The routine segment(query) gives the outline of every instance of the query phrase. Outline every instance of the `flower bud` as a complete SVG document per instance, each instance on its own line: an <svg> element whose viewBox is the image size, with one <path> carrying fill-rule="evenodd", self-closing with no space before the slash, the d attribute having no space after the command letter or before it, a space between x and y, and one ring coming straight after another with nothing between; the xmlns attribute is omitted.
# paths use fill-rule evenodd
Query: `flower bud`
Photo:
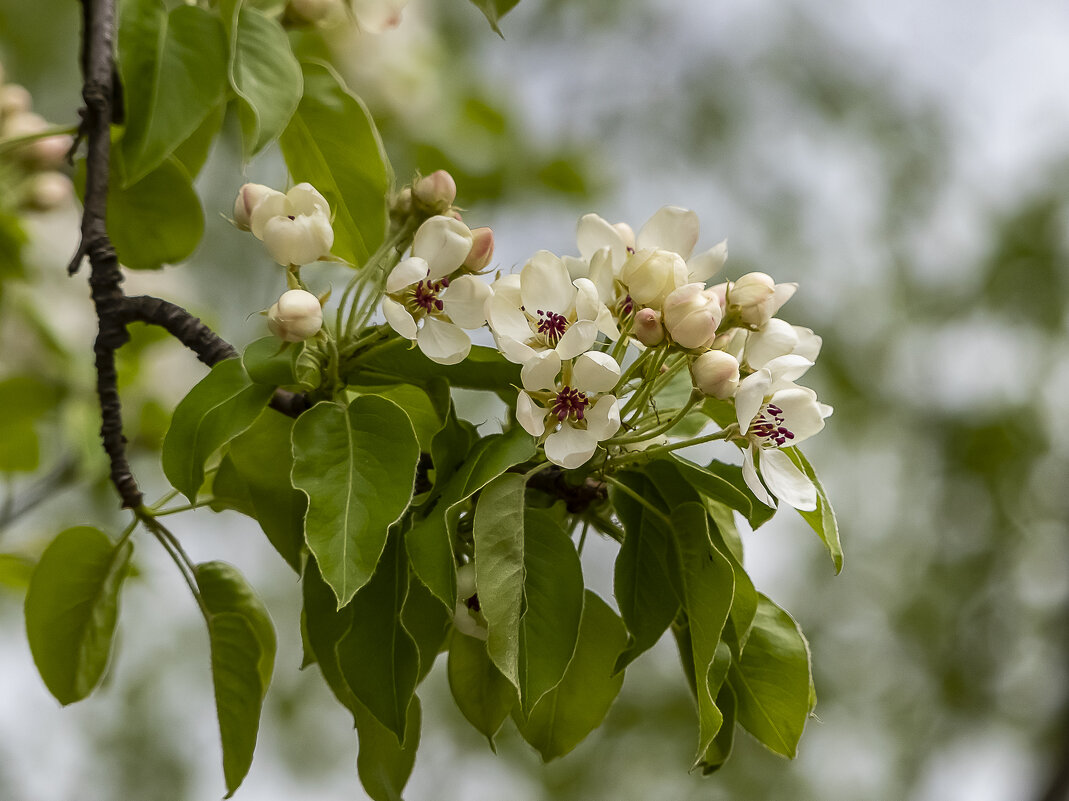
<svg viewBox="0 0 1069 801"><path fill-rule="evenodd" d="M244 231L249 231L252 212L259 201L270 194L282 194L264 185L252 183L246 183L239 190L234 206L234 214L233 221L237 228Z"/></svg>
<svg viewBox="0 0 1069 801"><path fill-rule="evenodd" d="M32 104L32 96L26 88L18 84L7 84L0 87L0 117L9 117L28 112ZM5 132L5 136L12 135Z"/></svg>
<svg viewBox="0 0 1069 801"><path fill-rule="evenodd" d="M665 299L663 309L665 326L675 342L683 348L702 348L711 346L723 315L723 311L715 294L706 292L702 283L690 283L673 290Z"/></svg>
<svg viewBox="0 0 1069 801"><path fill-rule="evenodd" d="M759 272L753 272L744 275L730 286L727 293L727 303L743 325L759 327L768 321L774 312L771 310L776 288L775 282L769 275Z"/></svg>
<svg viewBox="0 0 1069 801"><path fill-rule="evenodd" d="M28 202L32 208L42 211L49 211L62 205L73 196L73 186L71 180L64 174L53 171L49 171L34 176L29 189Z"/></svg>
<svg viewBox="0 0 1069 801"><path fill-rule="evenodd" d="M738 386L740 375L738 361L730 354L717 350L710 350L700 355L694 362L691 368L694 385L705 395L725 400L733 396Z"/></svg>
<svg viewBox="0 0 1069 801"><path fill-rule="evenodd" d="M488 266L492 258L494 250L494 238L492 230L486 226L471 230L472 242L471 250L463 263L464 267L473 272L481 271Z"/></svg>
<svg viewBox="0 0 1069 801"><path fill-rule="evenodd" d="M642 250L629 256L622 266L620 277L626 286L632 299L639 304L659 308L668 294L677 287L686 283L687 270L685 261L677 253L663 250Z"/></svg>
<svg viewBox="0 0 1069 801"><path fill-rule="evenodd" d="M300 21L312 24L322 21L332 12L337 4L337 0L290 0L288 10L290 15Z"/></svg>
<svg viewBox="0 0 1069 801"><path fill-rule="evenodd" d="M72 143L71 137L66 135L57 135L31 141L17 151L18 155L26 160L43 167L57 167L62 163ZM48 122L38 114L27 111L20 111L5 119L2 128L2 136L12 138L39 134L49 128Z"/></svg>
<svg viewBox="0 0 1069 801"><path fill-rule="evenodd" d="M392 216L404 218L412 213L413 205L412 188L406 186L393 198L390 204L390 212Z"/></svg>
<svg viewBox="0 0 1069 801"><path fill-rule="evenodd" d="M654 346L663 341L665 334L661 321L661 314L652 308L643 308L636 313L634 324L633 334L638 341L647 346Z"/></svg>
<svg viewBox="0 0 1069 801"><path fill-rule="evenodd" d="M317 334L323 325L322 308L317 297L306 290L294 289L284 293L268 312L268 326L273 335L287 342L296 342L303 341Z"/></svg>
<svg viewBox="0 0 1069 801"><path fill-rule="evenodd" d="M452 205L456 197L457 189L456 184L452 176L446 170L439 170L429 175L421 178L414 183L412 190L413 198L416 204L426 211L432 213L442 213Z"/></svg>

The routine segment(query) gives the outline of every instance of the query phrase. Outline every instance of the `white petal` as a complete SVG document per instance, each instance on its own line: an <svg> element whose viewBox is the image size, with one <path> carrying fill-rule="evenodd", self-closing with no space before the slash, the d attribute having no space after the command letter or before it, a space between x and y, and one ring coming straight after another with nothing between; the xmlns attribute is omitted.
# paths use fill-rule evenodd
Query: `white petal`
<svg viewBox="0 0 1069 801"><path fill-rule="evenodd" d="M255 236L262 241L264 227L271 218L281 216L287 216L289 212L289 205L285 195L275 190L269 190L256 204L250 214L250 229Z"/></svg>
<svg viewBox="0 0 1069 801"><path fill-rule="evenodd" d="M303 182L294 186L286 193L286 197L290 204L292 211L300 215L313 216L317 214L323 214L329 221L330 215L330 207L323 195L314 188L310 183Z"/></svg>
<svg viewBox="0 0 1069 801"><path fill-rule="evenodd" d="M523 364L533 357L536 353L540 352L523 343L500 334L492 330L492 333L498 350L510 361L517 364Z"/></svg>
<svg viewBox="0 0 1069 801"><path fill-rule="evenodd" d="M410 313L399 303L388 297L382 297L382 310L389 325L401 336L414 341L418 333L416 322Z"/></svg>
<svg viewBox="0 0 1069 801"><path fill-rule="evenodd" d="M599 298L598 290L590 280L585 278L580 278L575 280L573 284L576 290L575 301L575 310L577 318L581 320L596 320L600 311L602 304Z"/></svg>
<svg viewBox="0 0 1069 801"><path fill-rule="evenodd" d="M775 285L775 290L773 299L769 308L769 314L774 316L779 310L796 292L798 285L797 283L784 283Z"/></svg>
<svg viewBox="0 0 1069 801"><path fill-rule="evenodd" d="M795 436L786 445L797 445L822 430L825 425L821 407L816 398L815 392L803 387L795 387L774 392L769 402L782 410L784 421L783 425Z"/></svg>
<svg viewBox="0 0 1069 801"><path fill-rule="evenodd" d="M735 394L735 404L740 433L745 434L764 402L766 395L770 393L772 381L767 369L762 369L748 376L741 381Z"/></svg>
<svg viewBox="0 0 1069 801"><path fill-rule="evenodd" d="M598 316L596 322L598 331L604 334L613 341L619 340L620 333L615 320L610 310L603 304L599 310Z"/></svg>
<svg viewBox="0 0 1069 801"><path fill-rule="evenodd" d="M777 318L769 320L762 330L751 333L746 343L745 358L748 365L754 369L759 369L775 358L793 353L798 343L798 337L793 328L789 323Z"/></svg>
<svg viewBox="0 0 1069 801"><path fill-rule="evenodd" d="M571 359L589 350L597 336L598 330L595 322L587 320L581 320L570 325L558 343L555 349L562 359Z"/></svg>
<svg viewBox="0 0 1069 801"><path fill-rule="evenodd" d="M798 343L795 348L794 353L815 362L819 355L822 344L822 338L814 333L811 329L798 326L793 326L793 330L798 338Z"/></svg>
<svg viewBox="0 0 1069 801"><path fill-rule="evenodd" d="M603 248L597 251L591 259L587 276L596 287L600 300L604 303L609 303L615 299L614 286L615 273L609 248Z"/></svg>
<svg viewBox="0 0 1069 801"><path fill-rule="evenodd" d="M466 333L455 325L431 317L427 317L417 336L417 342L421 350L428 358L437 363L447 365L459 363L468 355L471 345L470 339Z"/></svg>
<svg viewBox="0 0 1069 801"><path fill-rule="evenodd" d="M620 365L608 354L596 351L590 351L580 355L575 361L573 369L573 383L574 387L588 394L598 394L609 391L615 386L621 375Z"/></svg>
<svg viewBox="0 0 1069 801"><path fill-rule="evenodd" d="M726 238L710 249L687 260L688 273L688 281L705 283L722 268L728 256L727 243Z"/></svg>
<svg viewBox="0 0 1069 801"><path fill-rule="evenodd" d="M587 462L594 454L597 448L597 438L587 430L577 429L565 424L556 432L549 435L544 445L547 458L552 462L567 469L578 468Z"/></svg>
<svg viewBox="0 0 1069 801"><path fill-rule="evenodd" d="M788 354L771 360L764 365L764 369L768 371L772 380L772 392L791 385L793 381L801 376L814 364L800 355Z"/></svg>
<svg viewBox="0 0 1069 801"><path fill-rule="evenodd" d="M386 288L387 293L395 293L406 287L423 280L428 276L429 268L425 260L418 257L412 257L401 262L393 269L387 279Z"/></svg>
<svg viewBox="0 0 1069 801"><path fill-rule="evenodd" d="M575 279L589 277L590 265L585 259L572 256L564 255L561 259L567 270L571 280L574 282Z"/></svg>
<svg viewBox="0 0 1069 801"><path fill-rule="evenodd" d="M445 312L455 324L465 329L475 329L481 327L486 321L485 315L486 303L491 294L489 285L474 276L464 275L452 280L449 286L441 295Z"/></svg>
<svg viewBox="0 0 1069 801"><path fill-rule="evenodd" d="M517 398L516 417L521 426L532 436L539 437L544 433L546 410L536 405L526 392L520 391Z"/></svg>
<svg viewBox="0 0 1069 801"><path fill-rule="evenodd" d="M408 0L356 0L353 6L353 12L362 31L373 34L379 34L396 27L400 24L402 11Z"/></svg>
<svg viewBox="0 0 1069 801"><path fill-rule="evenodd" d="M576 290L572 285L568 270L560 259L548 251L543 250L535 254L525 265L520 272L521 296L524 309L529 315L536 316L538 311L557 313L568 317L574 309Z"/></svg>
<svg viewBox="0 0 1069 801"><path fill-rule="evenodd" d="M626 246L619 233L611 224L596 214L587 214L580 219L577 232L578 249L585 260L592 261L595 254L603 248L609 248L609 256L611 265L618 269L627 256Z"/></svg>
<svg viewBox="0 0 1069 801"><path fill-rule="evenodd" d="M763 503L771 507L775 508L775 503L762 484L757 475L754 463L754 457L753 455L754 447L751 443L744 452L742 470L744 481L753 494Z"/></svg>
<svg viewBox="0 0 1069 801"><path fill-rule="evenodd" d="M561 368L561 360L555 351L549 350L537 353L524 363L521 369L521 382L527 391L536 391L556 388L556 378Z"/></svg>
<svg viewBox="0 0 1069 801"><path fill-rule="evenodd" d="M460 267L470 252L473 240L470 229L463 223L453 218L439 215L432 217L422 224L415 234L411 254L422 258L428 263L430 280L438 280L451 274Z"/></svg>
<svg viewBox="0 0 1069 801"><path fill-rule="evenodd" d="M526 342L534 335L527 317L505 294L496 292L486 302L485 306L488 321L492 330L497 334L519 342Z"/></svg>
<svg viewBox="0 0 1069 801"><path fill-rule="evenodd" d="M829 405L822 403L818 403L822 419L826 419L827 417L831 416L833 412L833 408Z"/></svg>
<svg viewBox="0 0 1069 801"><path fill-rule="evenodd" d="M507 274L494 280L491 287L495 296L499 296L508 300L512 305L518 309L522 304L520 288L520 276L517 274Z"/></svg>
<svg viewBox="0 0 1069 801"><path fill-rule="evenodd" d="M333 233L328 222L324 230L321 218L316 217L296 216L293 220L286 216L277 216L267 220L263 228L263 241L274 260L283 265L302 265L317 261L328 253L333 239Z"/></svg>
<svg viewBox="0 0 1069 801"><path fill-rule="evenodd" d="M794 464L786 454L776 449L762 449L760 456L760 466L761 474L770 491L783 502L801 511L812 511L816 509L816 491L814 485Z"/></svg>
<svg viewBox="0 0 1069 801"><path fill-rule="evenodd" d="M637 238L637 249L661 249L676 252L685 260L690 258L699 236L700 226L697 215L692 211L676 206L665 206L656 212L646 223L639 232Z"/></svg>
<svg viewBox="0 0 1069 801"><path fill-rule="evenodd" d="M611 395L603 395L586 413L585 418L588 424L588 432L598 441L603 441L613 436L619 429L621 425L619 406L617 398Z"/></svg>

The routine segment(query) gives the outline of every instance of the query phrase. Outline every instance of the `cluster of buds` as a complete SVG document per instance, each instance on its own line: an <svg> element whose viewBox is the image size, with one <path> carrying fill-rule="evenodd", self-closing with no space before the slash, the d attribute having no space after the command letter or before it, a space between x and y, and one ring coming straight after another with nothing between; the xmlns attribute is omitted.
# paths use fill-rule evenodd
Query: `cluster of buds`
<svg viewBox="0 0 1069 801"><path fill-rule="evenodd" d="M51 127L43 117L32 111L32 97L26 88L18 84L4 82L2 66L0 68L0 140L27 138L26 143L10 151L11 168L5 171L5 180L12 175L14 185L9 196L17 198L16 205L27 210L47 211L61 206L73 197L73 188L70 178L60 170L72 145L72 138L66 134L34 138Z"/></svg>
<svg viewBox="0 0 1069 801"><path fill-rule="evenodd" d="M393 199L390 205L390 214L395 224L402 225L406 220L413 219L422 221L430 217L442 215L460 218L459 214L453 205L457 194L457 187L454 179L450 173L444 170L437 170L429 175L416 177L412 184L402 188Z"/></svg>
<svg viewBox="0 0 1069 801"><path fill-rule="evenodd" d="M249 183L242 186L235 201L233 222L240 230L249 231L263 242L272 258L278 263L291 269L329 258L334 239L329 205L324 197L308 183L300 183L284 193L259 184Z"/></svg>

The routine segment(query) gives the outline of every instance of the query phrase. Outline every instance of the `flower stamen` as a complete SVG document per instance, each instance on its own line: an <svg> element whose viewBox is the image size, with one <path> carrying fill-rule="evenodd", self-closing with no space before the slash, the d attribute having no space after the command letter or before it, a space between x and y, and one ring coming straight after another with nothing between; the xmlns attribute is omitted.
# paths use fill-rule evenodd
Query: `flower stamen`
<svg viewBox="0 0 1069 801"><path fill-rule="evenodd" d="M568 326L568 321L563 315L550 311L537 310L538 321L537 322L537 330L544 338L551 347L555 347L566 331Z"/></svg>
<svg viewBox="0 0 1069 801"><path fill-rule="evenodd" d="M795 439L795 434L784 425L785 417L781 408L769 402L761 409L751 425L751 432L758 438L765 441L762 445L773 441L776 447L783 447L788 441Z"/></svg>
<svg viewBox="0 0 1069 801"><path fill-rule="evenodd" d="M571 419L577 422L583 420L586 408L590 403L585 393L565 385L556 395L551 410L561 422Z"/></svg>

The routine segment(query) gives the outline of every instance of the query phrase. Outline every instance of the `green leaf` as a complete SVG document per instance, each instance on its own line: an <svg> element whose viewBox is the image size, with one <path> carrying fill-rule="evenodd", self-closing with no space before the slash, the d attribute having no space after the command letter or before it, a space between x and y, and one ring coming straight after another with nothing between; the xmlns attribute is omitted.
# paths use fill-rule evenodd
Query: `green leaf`
<svg viewBox="0 0 1069 801"><path fill-rule="evenodd" d="M418 443L407 415L395 404L381 397L360 396L346 408L334 403L322 402L300 416L294 426L292 435L294 462L291 476L293 485L308 496L308 508L305 517L305 538L328 584L335 590L339 608L349 603L356 592L370 580L386 542L389 527L401 517L410 502L419 454Z"/></svg>
<svg viewBox="0 0 1069 801"><path fill-rule="evenodd" d="M134 185L154 170L182 143L189 138L216 107L224 101L226 90L226 42L223 27L218 16L198 6L180 5L168 13L160 0L129 0L123 4L118 37L119 65L123 83L127 123L121 145L126 174L121 186Z"/></svg>
<svg viewBox="0 0 1069 801"><path fill-rule="evenodd" d="M39 672L49 690L61 704L66 705L87 697L99 683L107 665L118 614L118 596L133 550L128 540L117 546L99 529L81 526L64 530L44 551L30 581L25 603L25 618L30 649Z"/></svg>
<svg viewBox="0 0 1069 801"><path fill-rule="evenodd" d="M480 609L487 623L488 634L486 648L491 659L504 676L518 688L520 684L519 673L520 645L517 634L524 609L524 571L525 549L524 520L526 480L522 474L509 473L498 477L482 490L476 510L473 533L475 552L475 567Z"/></svg>
<svg viewBox="0 0 1069 801"><path fill-rule="evenodd" d="M35 562L29 557L20 554L10 553L0 553L0 586L13 590L22 591L27 589L36 566Z"/></svg>
<svg viewBox="0 0 1069 801"><path fill-rule="evenodd" d="M232 440L212 483L213 508L233 508L256 519L270 542L291 567L299 573L301 569L301 553L304 543L304 519L307 503L305 495L292 487L290 480L293 458L290 442L294 420L269 408L243 433Z"/></svg>
<svg viewBox="0 0 1069 801"><path fill-rule="evenodd" d="M503 434L485 437L477 441L467 459L443 485L436 484L434 492L439 495L438 500L427 505L406 535L407 548L413 567L420 579L442 602L451 613L456 603L456 563L452 547L460 504L510 468L533 457L536 451L534 439L521 428L517 427Z"/></svg>
<svg viewBox="0 0 1069 801"><path fill-rule="evenodd" d="M737 700L738 723L773 752L791 758L796 755L797 745L812 707L811 698L812 677L808 645L798 626L789 614L761 594L752 631L739 663L731 665L729 681Z"/></svg>
<svg viewBox="0 0 1069 801"><path fill-rule="evenodd" d="M443 425L444 421L438 407L427 392L409 383L384 387L367 393L386 398L402 408L408 416L415 431L421 452L430 452L433 439Z"/></svg>
<svg viewBox="0 0 1069 801"><path fill-rule="evenodd" d="M775 508L768 506L756 498L745 484L740 466L727 464L717 461L712 461L704 470L723 479L733 486L749 500L753 511L746 516L750 527L755 531L775 514Z"/></svg>
<svg viewBox="0 0 1069 801"><path fill-rule="evenodd" d="M579 558L570 537L546 512L528 509L524 521L524 592L525 610L519 626L519 689L521 706L526 714L548 692L560 682L576 648L584 599L584 585Z"/></svg>
<svg viewBox="0 0 1069 801"><path fill-rule="evenodd" d="M229 82L239 99L239 115L242 129L244 157L249 159L282 133L296 110L303 91L303 78L300 64L293 55L287 35L279 22L240 0L224 0L220 10L230 38Z"/></svg>
<svg viewBox="0 0 1069 801"><path fill-rule="evenodd" d="M709 532L714 548L726 557L730 563L734 576L734 594L728 624L724 630L724 638L736 659L740 656L746 644L758 604L758 594L741 560L742 555L741 546L735 549L738 537L731 510L714 502L707 507L709 514Z"/></svg>
<svg viewBox="0 0 1069 801"><path fill-rule="evenodd" d="M699 717L699 744L695 765L701 763L723 721L722 715L714 701L727 666L722 659L719 681L714 682L711 678L722 634L732 603L734 591L734 576L730 562L713 547L709 535L706 510L698 503L686 503L672 510L672 527L677 542L682 589L682 600L689 626Z"/></svg>
<svg viewBox="0 0 1069 801"><path fill-rule="evenodd" d="M836 574L840 573L843 567L844 557L835 513L824 489L817 477L815 471L801 451L794 447L781 449L792 461L813 483L817 494L817 508L813 511L798 511L801 515L822 540L833 560Z"/></svg>
<svg viewBox="0 0 1069 801"><path fill-rule="evenodd" d="M401 537L396 535L389 538L374 575L355 595L351 603L352 622L348 631L338 643L336 649L341 672L354 695L380 723L392 732L401 746L405 745L409 705L413 698L420 666L419 652L416 644L402 624L401 616L408 589L408 566Z"/></svg>
<svg viewBox="0 0 1069 801"><path fill-rule="evenodd" d="M420 665L417 684L425 678L432 668L452 625L452 619L443 606L425 586L418 580L410 580L401 618L402 624L417 645Z"/></svg>
<svg viewBox="0 0 1069 801"><path fill-rule="evenodd" d="M478 440L478 436L473 426L466 421L459 420L456 415L454 406L451 402L444 425L432 440L430 453L432 458L433 472L433 488L442 488L462 465L472 449L474 442Z"/></svg>
<svg viewBox="0 0 1069 801"><path fill-rule="evenodd" d="M338 700L354 714L354 726L358 710L361 705L346 682L341 670L336 650L338 642L345 636L352 622L352 606L338 609L334 592L323 579L315 560L310 558L306 562L302 583L303 615L307 640L325 681Z"/></svg>
<svg viewBox="0 0 1069 801"><path fill-rule="evenodd" d="M297 109L279 140L287 166L295 181L308 181L327 198L334 216L335 242L333 252L358 267L384 242L387 221L386 195L390 185L389 169L379 136L372 119L363 103L346 89L337 74L325 64L304 63L304 94Z"/></svg>
<svg viewBox="0 0 1069 801"><path fill-rule="evenodd" d="M453 697L462 714L474 728L486 737L492 750L496 751L494 737L517 702L517 692L514 684L505 678L490 659L484 642L454 630L450 642L448 662L448 680Z"/></svg>
<svg viewBox="0 0 1069 801"><path fill-rule="evenodd" d="M209 114L193 134L175 149L173 156L181 164L193 180L198 176L208 157L225 118L226 102L221 102Z"/></svg>
<svg viewBox="0 0 1069 801"><path fill-rule="evenodd" d="M474 345L465 360L455 365L442 365L431 361L418 348L402 349L394 348L373 353L353 365L347 377L350 383L362 383L378 375L391 383L396 383L399 378L410 383L423 384L436 378L447 379L452 387L499 392L513 385L520 385L520 366L509 362L496 348Z"/></svg>
<svg viewBox="0 0 1069 801"><path fill-rule="evenodd" d="M519 0L470 0L483 13L494 32L503 37L503 35L498 25L499 20L507 13L518 4Z"/></svg>
<svg viewBox="0 0 1069 801"><path fill-rule="evenodd" d="M218 449L251 426L266 406L273 392L271 387L252 383L238 359L228 359L219 363L180 401L173 414L171 424L163 443L162 456L163 469L169 481L192 502L196 502L197 495L203 481L205 463Z"/></svg>
<svg viewBox="0 0 1069 801"><path fill-rule="evenodd" d="M574 654L560 683L540 699L525 719L515 709L513 715L524 739L538 750L544 762L567 754L601 724L622 686L624 673L615 671L616 660L627 644L627 632L622 620L594 593L587 589L578 640Z"/></svg>
<svg viewBox="0 0 1069 801"><path fill-rule="evenodd" d="M731 508L740 511L748 520L753 514L753 505L746 495L725 478L680 457L673 455L663 461L672 465L681 477L703 497L720 502Z"/></svg>
<svg viewBox="0 0 1069 801"><path fill-rule="evenodd" d="M173 156L164 161L137 182L120 188L113 171L107 206L107 228L121 263L132 269L158 269L166 264L175 264L186 260L199 245L204 229L204 213L188 172Z"/></svg>
<svg viewBox="0 0 1069 801"><path fill-rule="evenodd" d="M673 540L665 522L625 493L612 487L611 498L626 535L614 566L614 594L622 616L631 635L628 648L621 654L615 670L621 671L636 658L655 644L674 619L679 608L679 600L670 575L670 568L676 560ZM622 473L617 477L643 498L655 494L651 482L637 473Z"/></svg>
<svg viewBox="0 0 1069 801"><path fill-rule="evenodd" d="M0 409L4 410L0 418L0 472L33 472L40 466L40 446L36 428L37 421L58 407L65 394L65 388L59 384L30 373L12 375L0 381Z"/></svg>
<svg viewBox="0 0 1069 801"><path fill-rule="evenodd" d="M224 774L229 798L237 790L250 768L256 743L263 700L271 680L277 646L274 628L264 605L233 566L220 562L207 562L195 566L195 577L205 606L210 640L213 684L223 751Z"/></svg>
<svg viewBox="0 0 1069 801"><path fill-rule="evenodd" d="M721 687L716 699L716 705L723 716L723 723L709 748L705 752L702 763L702 769L703 775L709 775L723 766L730 756L733 749L735 727L737 716L737 701L729 683L724 683Z"/></svg>
<svg viewBox="0 0 1069 801"><path fill-rule="evenodd" d="M284 343L274 336L267 336L254 341L247 346L241 358L243 364L251 380L256 383L265 384L275 387L298 384L297 369L297 361L304 348L303 343Z"/></svg>

